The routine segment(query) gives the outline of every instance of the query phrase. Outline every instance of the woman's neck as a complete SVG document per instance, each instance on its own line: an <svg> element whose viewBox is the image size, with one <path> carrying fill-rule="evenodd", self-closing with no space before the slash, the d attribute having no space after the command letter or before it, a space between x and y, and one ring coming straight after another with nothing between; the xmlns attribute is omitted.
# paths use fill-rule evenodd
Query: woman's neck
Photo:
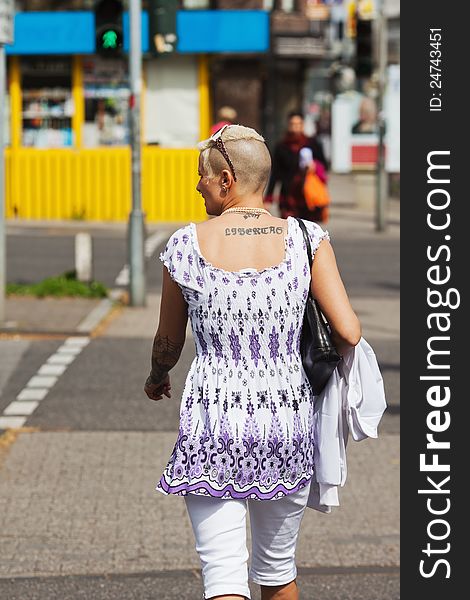
<svg viewBox="0 0 470 600"><path fill-rule="evenodd" d="M243 207L264 208L263 201L263 195L259 193L254 194L238 195L229 196L223 204L222 211L231 208L239 206Z"/></svg>

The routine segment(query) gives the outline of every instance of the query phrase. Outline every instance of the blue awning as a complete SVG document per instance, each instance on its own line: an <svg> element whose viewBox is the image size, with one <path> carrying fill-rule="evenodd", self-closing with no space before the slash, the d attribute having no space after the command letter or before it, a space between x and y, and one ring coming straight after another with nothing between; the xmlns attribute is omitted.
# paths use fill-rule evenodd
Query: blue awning
<svg viewBox="0 0 470 600"><path fill-rule="evenodd" d="M218 10L208 11L202 10L200 11L178 11L177 16L177 31L178 39L177 50L182 53L223 52L267 52L269 48L269 15L268 11L252 10Z"/></svg>
<svg viewBox="0 0 470 600"><path fill-rule="evenodd" d="M268 11L244 10L191 10L177 12L177 52L188 53L232 52L237 53L266 52L269 48L269 15ZM95 36L94 13L90 11L71 11L69 12L20 12L15 15L15 44L5 47L8 55L58 55L95 54ZM142 51L146 53L149 49L149 20L147 11L142 11ZM125 53L129 48L129 16L126 11L123 15L123 44Z"/></svg>
<svg viewBox="0 0 470 600"><path fill-rule="evenodd" d="M15 44L6 47L7 54L14 55L54 55L95 54L95 20L93 12L83 11L72 12L34 12L16 13L15 18ZM142 11L142 52L148 51L149 45L148 12ZM129 13L123 12L123 48L126 53L129 48Z"/></svg>
<svg viewBox="0 0 470 600"><path fill-rule="evenodd" d="M6 46L7 54L19 55L30 54L89 54L95 52L94 24L94 14L90 12L28 12L26 13L17 13L15 17L14 28L15 43L11 46Z"/></svg>

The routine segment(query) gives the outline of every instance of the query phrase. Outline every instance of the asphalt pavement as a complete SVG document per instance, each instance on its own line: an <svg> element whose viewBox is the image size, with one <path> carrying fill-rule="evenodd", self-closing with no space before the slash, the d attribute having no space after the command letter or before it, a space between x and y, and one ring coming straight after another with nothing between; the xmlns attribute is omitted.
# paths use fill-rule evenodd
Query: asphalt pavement
<svg viewBox="0 0 470 600"><path fill-rule="evenodd" d="M173 600L202 600L200 574L196 571L187 571L181 570L157 572L139 575L73 576L13 579L0 579L0 597L10 600L154 600L158 599ZM299 569L298 580L301 600L398 600L400 596L399 574L397 568L364 571L363 569L336 569L331 571L308 569ZM252 600L261 600L259 589L253 588Z"/></svg>
<svg viewBox="0 0 470 600"><path fill-rule="evenodd" d="M191 528L181 498L166 497L153 490L178 434L179 399L194 349L190 333L180 362L172 374L173 399L154 404L141 391L149 366L151 345L158 319L161 265L156 256L175 227L148 226L148 239L153 241L147 254L148 300L145 308L134 308L115 301L89 331L76 331L87 315L64 308L60 326L47 335L47 327L57 311L31 311L40 318L43 330L0 333L0 419L31 402L17 398L44 394L23 418L21 429L7 431L0 439L0 597L10 599L145 599L202 598L202 588ZM360 212L344 200L333 211L328 227L345 284L363 324L364 334L377 353L384 377L389 407L381 423L379 439L348 444L348 480L340 494L341 506L328 516L308 510L303 521L297 556L301 597L324 600L399 599L399 224L398 203L392 204L388 232L375 233L372 215ZM126 261L126 227L120 224L9 222L8 227L8 281L33 281L70 269L73 259L74 234L85 229L93 235L96 278L115 289L125 289L118 281ZM252 585L253 599L258 600L260 592ZM341 193L350 193L341 180Z"/></svg>

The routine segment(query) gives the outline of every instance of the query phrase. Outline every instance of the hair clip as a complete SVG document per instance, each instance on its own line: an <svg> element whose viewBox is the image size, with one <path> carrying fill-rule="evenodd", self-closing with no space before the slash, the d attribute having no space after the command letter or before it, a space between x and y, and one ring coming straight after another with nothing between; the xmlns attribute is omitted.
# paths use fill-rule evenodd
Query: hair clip
<svg viewBox="0 0 470 600"><path fill-rule="evenodd" d="M223 156L227 163L232 173L234 180L237 181L237 180L234 168L224 144L222 137L222 133L231 125L226 124L209 138L212 142L214 147L219 150L219 151Z"/></svg>
<svg viewBox="0 0 470 600"><path fill-rule="evenodd" d="M222 139L220 135L215 141L215 146L220 152L223 156L231 170L234 180L237 181L237 179L233 165L230 159Z"/></svg>

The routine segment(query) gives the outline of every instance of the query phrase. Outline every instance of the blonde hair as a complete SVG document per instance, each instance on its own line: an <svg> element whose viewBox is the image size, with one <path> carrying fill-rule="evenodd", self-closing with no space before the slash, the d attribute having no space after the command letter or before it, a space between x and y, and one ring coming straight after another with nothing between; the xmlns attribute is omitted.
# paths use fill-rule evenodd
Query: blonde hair
<svg viewBox="0 0 470 600"><path fill-rule="evenodd" d="M231 170L222 153L215 147L215 140L220 135L233 166L241 193L252 193L262 191L266 185L270 174L271 166L271 157L263 137L254 129L240 125L229 125L220 133L218 132L208 139L200 142L197 146L201 154L202 164L206 175L210 178L218 177L224 169Z"/></svg>

